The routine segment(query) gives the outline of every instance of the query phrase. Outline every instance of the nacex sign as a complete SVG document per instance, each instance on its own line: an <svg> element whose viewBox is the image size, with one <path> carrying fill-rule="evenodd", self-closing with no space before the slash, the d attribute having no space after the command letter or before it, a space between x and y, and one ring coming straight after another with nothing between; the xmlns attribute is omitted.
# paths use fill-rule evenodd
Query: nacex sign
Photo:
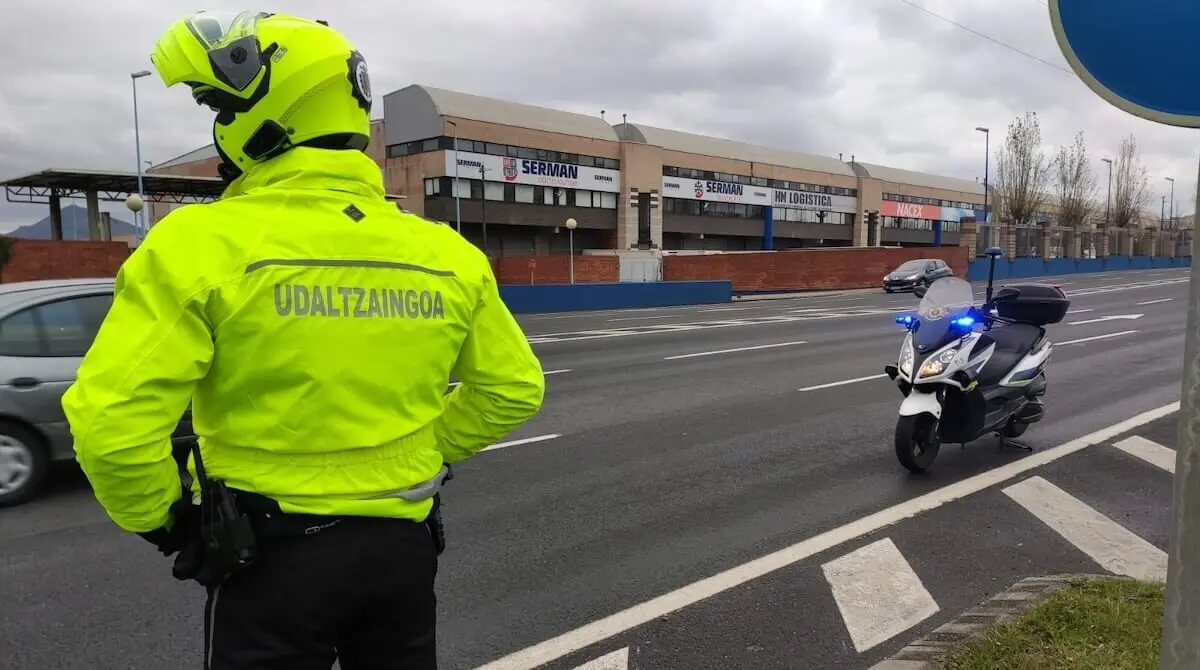
<svg viewBox="0 0 1200 670"><path fill-rule="evenodd" d="M941 207L930 205L884 200L881 204L880 211L881 215L887 217L932 220L940 220L941 212Z"/></svg>

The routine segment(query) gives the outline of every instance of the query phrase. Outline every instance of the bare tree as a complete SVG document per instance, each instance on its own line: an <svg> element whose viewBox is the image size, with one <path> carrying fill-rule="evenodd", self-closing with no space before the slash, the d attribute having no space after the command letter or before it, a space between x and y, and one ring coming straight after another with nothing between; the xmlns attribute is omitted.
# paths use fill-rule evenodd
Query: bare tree
<svg viewBox="0 0 1200 670"><path fill-rule="evenodd" d="M1140 162L1136 140L1132 134L1122 140L1117 157L1113 165L1113 173L1111 213L1111 222L1114 227L1124 228L1137 224L1148 208L1150 197L1150 192L1146 168Z"/></svg>
<svg viewBox="0 0 1200 670"><path fill-rule="evenodd" d="M1088 224L1096 209L1096 196L1098 188L1098 180L1090 165L1085 139L1080 130L1071 146L1060 146L1053 161L1056 183L1056 196L1060 225L1075 230L1079 230Z"/></svg>
<svg viewBox="0 0 1200 670"><path fill-rule="evenodd" d="M1051 163L1043 151L1041 129L1036 114L1028 111L1023 117L1019 117L1009 124L1006 141L996 153L997 175L994 185L997 198L997 212L1000 221L1018 226L1033 224L1036 213L1042 211L1048 196L1048 185Z"/></svg>

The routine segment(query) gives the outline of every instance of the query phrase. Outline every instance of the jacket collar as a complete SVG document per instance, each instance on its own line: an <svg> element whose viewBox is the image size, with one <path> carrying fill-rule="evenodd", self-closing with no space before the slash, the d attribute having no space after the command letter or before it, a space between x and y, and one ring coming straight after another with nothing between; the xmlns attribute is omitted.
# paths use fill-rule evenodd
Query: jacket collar
<svg viewBox="0 0 1200 670"><path fill-rule="evenodd" d="M296 147L279 156L258 165L229 184L221 196L223 200L246 194L259 189L274 188L293 190L324 190L343 191L368 197L382 199L385 195L383 176L378 164L363 152L351 150L333 150L304 147Z"/></svg>

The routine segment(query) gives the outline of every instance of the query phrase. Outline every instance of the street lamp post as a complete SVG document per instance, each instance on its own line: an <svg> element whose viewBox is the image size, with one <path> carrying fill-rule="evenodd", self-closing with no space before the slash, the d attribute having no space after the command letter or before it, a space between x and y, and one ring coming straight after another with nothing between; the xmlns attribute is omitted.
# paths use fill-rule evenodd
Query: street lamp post
<svg viewBox="0 0 1200 670"><path fill-rule="evenodd" d="M1166 177L1165 180L1171 183L1171 187L1170 192L1171 205L1169 209L1170 213L1170 220L1174 221L1174 206L1175 202L1174 195L1174 191L1175 179L1172 177Z"/></svg>
<svg viewBox="0 0 1200 670"><path fill-rule="evenodd" d="M1108 165L1107 188L1104 237L1107 240L1106 245L1111 241L1110 219L1111 203L1111 189L1112 171L1113 163L1112 159L1102 158L1101 160ZM1106 249L1106 256L1111 255L1111 249Z"/></svg>
<svg viewBox="0 0 1200 670"><path fill-rule="evenodd" d="M976 127L976 131L982 132L985 136L985 159L984 190L984 196L983 225L987 227L988 221L989 174L990 158L990 130L986 127ZM988 227L989 232L992 229Z"/></svg>
<svg viewBox="0 0 1200 670"><path fill-rule="evenodd" d="M143 181L143 170L140 149L140 127L137 94L137 79L151 75L150 71L144 70L130 74L132 84L136 158L137 164L137 184L139 201L144 203L145 197ZM134 211L135 221L135 243L140 242L144 237L143 229L144 217L140 206Z"/></svg>
<svg viewBox="0 0 1200 670"><path fill-rule="evenodd" d="M485 173L486 175L487 168L481 164L478 168L481 182L481 221L483 250L486 257L488 254L488 245L486 215L486 203L487 197Z"/></svg>
<svg viewBox="0 0 1200 670"><path fill-rule="evenodd" d="M454 128L453 144L454 176L454 188L456 229L461 235L461 205L460 192L459 169L459 155L458 153L459 141L457 125L454 121L446 120L446 124Z"/></svg>
<svg viewBox="0 0 1200 670"><path fill-rule="evenodd" d="M578 224L575 218L567 218L564 225L568 229L569 243L569 280L570 284L575 284L574 261L573 233Z"/></svg>

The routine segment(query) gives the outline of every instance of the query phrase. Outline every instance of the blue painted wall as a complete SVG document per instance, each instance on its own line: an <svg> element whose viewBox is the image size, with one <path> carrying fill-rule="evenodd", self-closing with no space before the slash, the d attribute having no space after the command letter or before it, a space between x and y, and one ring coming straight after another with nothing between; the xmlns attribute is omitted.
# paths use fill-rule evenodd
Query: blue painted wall
<svg viewBox="0 0 1200 670"><path fill-rule="evenodd" d="M500 286L501 297L513 313L540 313L727 303L731 302L733 293L731 280L716 281L680 281L604 283L505 285Z"/></svg>
<svg viewBox="0 0 1200 670"><path fill-rule="evenodd" d="M1045 260L1040 258L1018 258L1009 260L997 259L996 264L995 276L996 280L1062 275L1080 273L1161 268L1190 267L1191 257L1112 256L1107 258L1089 259L1078 259L1062 258ZM988 278L989 258L978 258L969 262L968 279L972 281L984 281Z"/></svg>

